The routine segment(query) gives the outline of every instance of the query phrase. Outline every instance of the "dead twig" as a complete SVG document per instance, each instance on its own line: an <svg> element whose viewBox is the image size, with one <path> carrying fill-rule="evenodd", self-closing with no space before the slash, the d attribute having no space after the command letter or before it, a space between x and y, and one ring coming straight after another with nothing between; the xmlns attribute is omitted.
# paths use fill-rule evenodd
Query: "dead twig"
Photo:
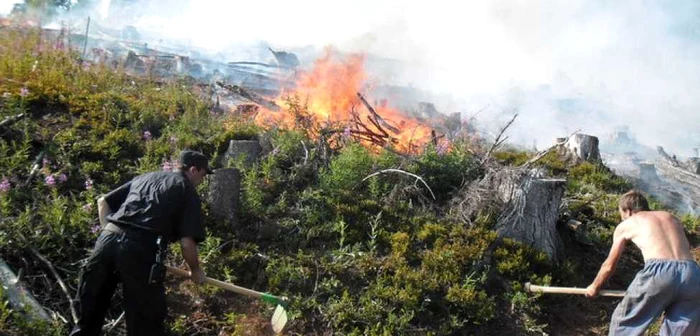
<svg viewBox="0 0 700 336"><path fill-rule="evenodd" d="M501 140L501 138L506 130L508 129L515 120L517 118L518 114L516 113L508 123L501 129L499 133L495 139L493 144L488 150L485 155L480 164L480 166L483 166L489 159L492 152L496 149L506 140L507 140L507 137Z"/></svg>
<svg viewBox="0 0 700 336"><path fill-rule="evenodd" d="M103 326L102 330L107 329L105 333L106 334L110 333L121 321L125 316L125 312L122 312L118 318L114 321L104 326Z"/></svg>
<svg viewBox="0 0 700 336"><path fill-rule="evenodd" d="M304 141L302 140L300 140L301 143L305 152L304 163L302 164L306 165L308 161L309 153L309 152L306 146Z"/></svg>
<svg viewBox="0 0 700 336"><path fill-rule="evenodd" d="M69 301L70 309L72 318L74 323L77 324L78 322L78 317L74 302L73 297L69 292L68 288L63 280L60 276L51 262L38 252L37 248L31 247L30 250L35 257L44 263L45 263L56 279L59 285Z"/></svg>
<svg viewBox="0 0 700 336"><path fill-rule="evenodd" d="M394 172L398 173L402 173L410 176L413 177L422 182L429 191L433 199L435 200L436 198L433 192L426 182L425 182L423 178L415 174L407 172L402 170L396 169L386 169L379 171L369 175L362 180L363 182L368 179L375 176L385 173Z"/></svg>

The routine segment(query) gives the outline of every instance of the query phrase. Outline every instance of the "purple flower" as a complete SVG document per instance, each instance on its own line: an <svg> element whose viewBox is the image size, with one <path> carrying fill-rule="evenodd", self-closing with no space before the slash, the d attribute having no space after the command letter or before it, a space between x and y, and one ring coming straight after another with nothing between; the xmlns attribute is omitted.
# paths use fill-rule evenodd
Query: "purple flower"
<svg viewBox="0 0 700 336"><path fill-rule="evenodd" d="M46 176L45 180L44 180L47 185L52 187L56 185L56 181L53 175L49 175L47 176Z"/></svg>
<svg viewBox="0 0 700 336"><path fill-rule="evenodd" d="M3 178L0 182L0 192L7 192L11 189L11 185L9 180L5 177L3 177Z"/></svg>
<svg viewBox="0 0 700 336"><path fill-rule="evenodd" d="M51 161L47 158L43 158L42 163L43 167L48 167L51 163Z"/></svg>
<svg viewBox="0 0 700 336"><path fill-rule="evenodd" d="M63 173L61 173L58 177L58 181L62 183L66 182L68 179L67 175Z"/></svg>
<svg viewBox="0 0 700 336"><path fill-rule="evenodd" d="M26 87L22 87L20 90L20 96L23 98L27 96L28 96L29 92L29 91Z"/></svg>
<svg viewBox="0 0 700 336"><path fill-rule="evenodd" d="M88 177L84 183L85 187L87 190L91 190L93 187L93 180L92 180L89 178Z"/></svg>
<svg viewBox="0 0 700 336"><path fill-rule="evenodd" d="M86 212L91 212L93 208L92 204L90 203L86 203L86 204L82 206L82 210Z"/></svg>
<svg viewBox="0 0 700 336"><path fill-rule="evenodd" d="M151 132L147 131L146 130L143 134L143 138L148 141L152 139L152 135Z"/></svg>
<svg viewBox="0 0 700 336"><path fill-rule="evenodd" d="M162 166L162 170L165 171L169 172L173 170L173 164L169 161L165 161Z"/></svg>
<svg viewBox="0 0 700 336"><path fill-rule="evenodd" d="M100 230L100 225L98 224L96 224L91 227L91 233L95 234L96 233Z"/></svg>
<svg viewBox="0 0 700 336"><path fill-rule="evenodd" d="M438 155L443 155L447 153L449 148L450 143L449 140L445 139L441 140L443 141L440 141L436 149Z"/></svg>
<svg viewBox="0 0 700 336"><path fill-rule="evenodd" d="M343 134L344 137L349 138L351 135L351 131L349 126L345 128Z"/></svg>

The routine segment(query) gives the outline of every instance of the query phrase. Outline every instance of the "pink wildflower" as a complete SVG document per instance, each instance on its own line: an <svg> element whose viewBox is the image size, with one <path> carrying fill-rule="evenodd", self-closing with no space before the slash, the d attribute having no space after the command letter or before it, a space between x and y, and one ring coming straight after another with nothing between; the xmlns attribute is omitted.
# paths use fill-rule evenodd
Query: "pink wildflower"
<svg viewBox="0 0 700 336"><path fill-rule="evenodd" d="M89 190L91 190L93 187L93 180L92 180L89 178L87 178L84 184L86 189Z"/></svg>
<svg viewBox="0 0 700 336"><path fill-rule="evenodd" d="M168 172L169 172L173 170L173 166L171 162L169 161L165 161L162 166L162 170Z"/></svg>
<svg viewBox="0 0 700 336"><path fill-rule="evenodd" d="M29 91L26 87L22 87L20 90L20 96L23 98L29 95Z"/></svg>
<svg viewBox="0 0 700 336"><path fill-rule="evenodd" d="M53 175L47 175L45 179L45 184L51 187L55 186L56 185L56 181Z"/></svg>
<svg viewBox="0 0 700 336"><path fill-rule="evenodd" d="M98 224L96 224L91 227L91 233L95 234L95 233L99 232L100 228L100 225Z"/></svg>
<svg viewBox="0 0 700 336"><path fill-rule="evenodd" d="M63 173L61 173L58 177L58 181L62 183L66 182L68 179L67 175Z"/></svg>
<svg viewBox="0 0 700 336"><path fill-rule="evenodd" d="M7 192L11 189L11 185L9 180L5 177L3 177L3 178L0 182L0 192Z"/></svg>
<svg viewBox="0 0 700 336"><path fill-rule="evenodd" d="M145 131L143 134L143 138L148 141L152 139L152 135L150 131Z"/></svg>

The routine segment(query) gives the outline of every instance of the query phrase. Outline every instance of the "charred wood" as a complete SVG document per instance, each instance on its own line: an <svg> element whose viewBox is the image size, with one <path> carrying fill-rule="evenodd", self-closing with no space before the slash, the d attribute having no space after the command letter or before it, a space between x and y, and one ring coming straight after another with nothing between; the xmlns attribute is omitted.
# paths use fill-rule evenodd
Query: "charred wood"
<svg viewBox="0 0 700 336"><path fill-rule="evenodd" d="M247 99L268 109L274 111L279 111L280 107L275 103L264 98L252 92L248 91L237 85L231 85L222 83L224 82L217 81L216 83L221 87L234 94Z"/></svg>

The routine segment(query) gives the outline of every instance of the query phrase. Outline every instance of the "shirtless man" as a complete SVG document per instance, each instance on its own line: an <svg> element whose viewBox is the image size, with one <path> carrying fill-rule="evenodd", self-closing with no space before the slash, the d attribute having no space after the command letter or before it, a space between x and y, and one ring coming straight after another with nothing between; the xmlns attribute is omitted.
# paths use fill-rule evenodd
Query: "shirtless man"
<svg viewBox="0 0 700 336"><path fill-rule="evenodd" d="M615 229L612 247L608 256L592 284L587 287L587 297L596 297L603 284L613 273L627 242L631 241L641 250L646 264L630 285L623 300L619 303L613 314L608 335L640 335L665 311L665 317L660 331L660 335L700 335L700 268L694 260L682 225L678 219L664 211L649 211L648 202L640 192L633 190L623 195L619 202L619 211L623 220Z"/></svg>

